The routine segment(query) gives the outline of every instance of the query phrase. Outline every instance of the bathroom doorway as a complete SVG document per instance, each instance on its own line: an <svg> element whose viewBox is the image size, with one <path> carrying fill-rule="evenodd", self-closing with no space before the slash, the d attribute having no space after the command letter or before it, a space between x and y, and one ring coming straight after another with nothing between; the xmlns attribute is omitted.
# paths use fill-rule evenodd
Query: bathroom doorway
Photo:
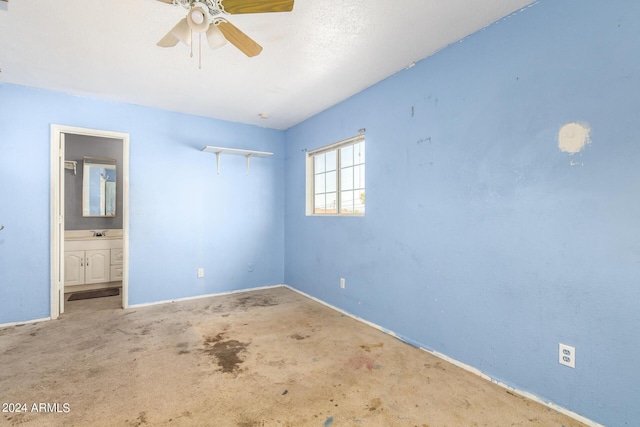
<svg viewBox="0 0 640 427"><path fill-rule="evenodd" d="M126 309L128 301L128 223L129 135L124 133L57 125L51 125L51 318L55 319L65 311L65 301L70 298L78 300L92 299L98 295L119 295L119 305Z"/></svg>

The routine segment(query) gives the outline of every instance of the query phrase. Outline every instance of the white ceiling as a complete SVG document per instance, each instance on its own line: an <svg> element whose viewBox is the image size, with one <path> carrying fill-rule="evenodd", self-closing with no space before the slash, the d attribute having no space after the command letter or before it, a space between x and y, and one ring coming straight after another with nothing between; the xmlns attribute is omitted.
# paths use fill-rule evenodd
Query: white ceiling
<svg viewBox="0 0 640 427"><path fill-rule="evenodd" d="M154 0L55 0L10 0L0 6L0 81L134 104L278 129L286 129L341 101L507 15L530 4L533 0L296 0L293 12L228 16L228 20L265 48L260 55L249 59L229 43L214 52L203 44L202 69L198 68L198 42L194 42L194 58L189 57L189 47L181 44L173 48L160 48L155 45L186 13L186 9ZM260 118L259 113L268 113L269 119Z"/></svg>

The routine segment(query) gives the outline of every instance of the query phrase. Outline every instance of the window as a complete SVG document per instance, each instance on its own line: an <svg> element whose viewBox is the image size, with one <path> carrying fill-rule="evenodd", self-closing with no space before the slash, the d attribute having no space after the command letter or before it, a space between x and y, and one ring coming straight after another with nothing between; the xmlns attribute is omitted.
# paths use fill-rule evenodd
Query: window
<svg viewBox="0 0 640 427"><path fill-rule="evenodd" d="M361 135L307 153L307 215L350 215L361 216L365 214L365 138Z"/></svg>

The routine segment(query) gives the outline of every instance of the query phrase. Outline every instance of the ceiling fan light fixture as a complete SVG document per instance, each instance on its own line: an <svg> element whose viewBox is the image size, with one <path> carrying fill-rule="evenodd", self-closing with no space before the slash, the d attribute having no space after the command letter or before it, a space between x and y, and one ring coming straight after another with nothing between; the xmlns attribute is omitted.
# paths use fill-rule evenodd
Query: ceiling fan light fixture
<svg viewBox="0 0 640 427"><path fill-rule="evenodd" d="M207 6L201 3L195 2L187 15L188 24L191 29L195 32L199 32L200 33L205 32L209 29L210 23L209 14Z"/></svg>
<svg viewBox="0 0 640 427"><path fill-rule="evenodd" d="M191 11L191 20L196 24L202 24L204 21L204 14L199 10L195 10Z"/></svg>
<svg viewBox="0 0 640 427"><path fill-rule="evenodd" d="M192 38L191 35L191 30L186 18L183 18L171 31L170 33L180 40L180 41L190 47Z"/></svg>
<svg viewBox="0 0 640 427"><path fill-rule="evenodd" d="M216 49L226 44L227 40L226 39L218 27L215 24L211 25L206 33L207 40L209 45L211 49Z"/></svg>

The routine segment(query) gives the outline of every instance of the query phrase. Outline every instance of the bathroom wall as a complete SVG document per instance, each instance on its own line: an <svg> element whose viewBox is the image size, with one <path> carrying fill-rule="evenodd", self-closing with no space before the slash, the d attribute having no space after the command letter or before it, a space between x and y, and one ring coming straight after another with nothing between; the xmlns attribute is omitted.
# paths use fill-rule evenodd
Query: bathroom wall
<svg viewBox="0 0 640 427"><path fill-rule="evenodd" d="M640 329L638 325L640 309L640 65L640 3L636 1L543 0L455 44L287 131L285 283L394 332L410 343L448 355L518 389L529 392L607 426L637 425L640 415ZM359 128L366 128L366 217L342 218L305 216L305 152L356 134ZM558 364L559 342L576 347L576 368ZM346 289L339 288L340 277L346 278ZM428 377L428 369L415 375Z"/></svg>
<svg viewBox="0 0 640 427"><path fill-rule="evenodd" d="M129 268L129 304L140 304L283 283L284 136L282 132L256 127L142 107L63 94L49 91L0 83L0 223L6 226L0 233L0 324L49 317L50 308L50 124L57 124L130 133ZM205 144L274 152L270 158L253 159L249 176L245 172L245 159L240 156L226 156L221 159L221 175L216 174L216 155L200 152ZM205 268L205 277L197 278L197 268Z"/></svg>
<svg viewBox="0 0 640 427"><path fill-rule="evenodd" d="M64 174L65 196L65 230L98 230L123 229L123 146L122 141L117 139L96 137L83 135L67 134L65 138L65 160L71 160L77 162L75 175L73 170L67 169ZM83 161L84 157L116 159L116 217L83 217Z"/></svg>

